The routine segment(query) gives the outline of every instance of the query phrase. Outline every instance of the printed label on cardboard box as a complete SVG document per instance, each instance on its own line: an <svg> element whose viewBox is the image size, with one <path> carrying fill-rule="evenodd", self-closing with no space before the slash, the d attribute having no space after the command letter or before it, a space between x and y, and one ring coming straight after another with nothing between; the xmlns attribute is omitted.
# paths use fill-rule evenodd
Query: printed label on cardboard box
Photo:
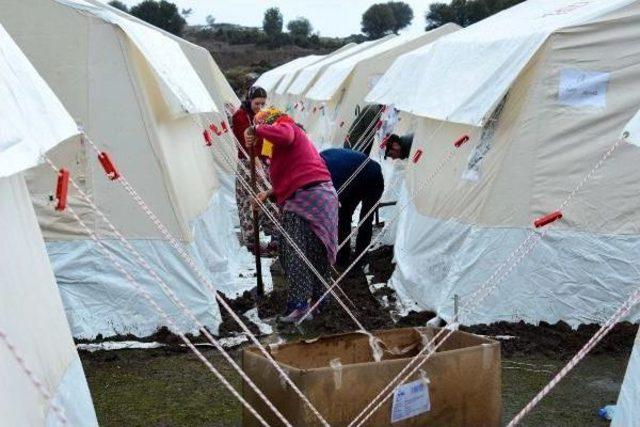
<svg viewBox="0 0 640 427"><path fill-rule="evenodd" d="M428 384L423 378L403 385L397 388L394 393L391 416L391 423L398 422L431 411Z"/></svg>

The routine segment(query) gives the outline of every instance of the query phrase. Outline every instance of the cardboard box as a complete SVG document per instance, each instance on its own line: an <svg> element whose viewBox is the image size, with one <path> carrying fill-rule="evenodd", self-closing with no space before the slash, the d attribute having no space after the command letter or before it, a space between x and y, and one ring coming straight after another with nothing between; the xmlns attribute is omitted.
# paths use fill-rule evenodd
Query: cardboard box
<svg viewBox="0 0 640 427"><path fill-rule="evenodd" d="M408 328L375 332L387 348L396 350L394 355L386 351L382 361L374 362L367 335L352 333L321 338L312 342L296 342L269 348L273 357L332 426L347 426L353 419L423 347L426 337L431 339L438 330L434 328ZM500 343L486 338L456 331L407 383L413 383L402 389L402 397L397 390L396 420L401 402L409 405L405 409L418 404L417 412L431 406L428 411L397 422L391 423L393 399L389 399L367 422L367 426L443 426L491 427L500 425L502 408L501 395L501 374ZM319 421L285 382L281 380L273 366L255 347L243 350L243 367L246 373L294 426L311 426L320 425ZM243 395L271 426L283 425L247 385L243 383ZM257 420L245 409L243 420L244 426L258 426ZM405 392L417 392L408 399ZM428 388L428 404L425 404L426 392Z"/></svg>

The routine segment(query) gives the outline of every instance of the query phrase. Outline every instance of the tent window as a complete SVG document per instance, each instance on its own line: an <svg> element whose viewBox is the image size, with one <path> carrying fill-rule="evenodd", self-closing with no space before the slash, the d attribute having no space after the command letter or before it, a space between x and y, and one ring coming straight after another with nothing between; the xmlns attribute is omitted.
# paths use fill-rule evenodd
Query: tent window
<svg viewBox="0 0 640 427"><path fill-rule="evenodd" d="M487 121L484 127L479 141L469 157L467 168L463 173L462 178L469 181L476 182L480 180L481 176L481 168L483 161L492 147L493 137L499 121L508 96L508 94L503 97L503 98Z"/></svg>

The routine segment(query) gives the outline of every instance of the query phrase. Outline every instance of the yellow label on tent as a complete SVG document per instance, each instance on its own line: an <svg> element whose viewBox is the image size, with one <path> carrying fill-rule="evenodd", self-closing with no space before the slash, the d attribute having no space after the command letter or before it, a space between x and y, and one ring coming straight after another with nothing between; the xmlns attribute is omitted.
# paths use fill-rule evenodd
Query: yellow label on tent
<svg viewBox="0 0 640 427"><path fill-rule="evenodd" d="M265 139L263 139L263 141L261 155L267 157L271 158L273 153L273 143Z"/></svg>

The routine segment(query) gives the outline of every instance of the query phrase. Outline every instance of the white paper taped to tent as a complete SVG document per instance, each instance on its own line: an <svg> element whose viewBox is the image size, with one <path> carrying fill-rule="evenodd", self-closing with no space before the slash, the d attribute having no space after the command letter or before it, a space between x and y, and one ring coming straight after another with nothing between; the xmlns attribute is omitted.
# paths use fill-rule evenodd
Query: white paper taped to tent
<svg viewBox="0 0 640 427"><path fill-rule="evenodd" d="M380 80L366 101L384 104L394 104L400 109L420 116L478 126L482 126L516 79L550 35L560 29L580 25L631 4L635 0L528 0L437 41L432 46L421 51L418 58L402 59ZM411 64L415 71L407 76L402 70Z"/></svg>
<svg viewBox="0 0 640 427"><path fill-rule="evenodd" d="M640 146L640 110L627 125L624 130L622 137L628 142L636 146Z"/></svg>
<svg viewBox="0 0 640 427"><path fill-rule="evenodd" d="M584 323L599 323L610 316L637 286L637 259L640 255L637 242L640 237L640 211L636 195L640 150L627 144L620 145L604 162L599 162L620 139L621 132L637 110L640 100L637 84L640 79L640 44L640 1L634 2L581 26L555 33L518 77L483 128L419 117L411 154L420 149L425 153L418 162L407 163L405 186L409 194L421 191L402 214L394 249L397 267L392 280L402 297L449 320L453 315L453 297L458 294L462 306L477 299L474 294L504 264L497 277L509 268L509 274L499 281L492 279L493 292L462 318L465 324L523 320L529 323L564 321L574 326ZM609 75L605 108L575 108L564 105L559 96L563 71L579 68L594 76ZM549 226L543 239L512 269L513 253L531 233L537 243L534 221L562 207L563 218ZM425 186L427 180L453 148L453 142L466 133L472 139L454 152L449 163ZM407 82L419 67L409 67L396 79ZM565 206L564 202L588 175L589 179ZM455 74L445 85L452 89L460 85ZM629 317L632 321L640 320L640 312L636 308ZM477 45L472 40L462 51ZM492 62L490 52L484 60Z"/></svg>
<svg viewBox="0 0 640 427"><path fill-rule="evenodd" d="M0 416L3 425L56 426L61 422L51 405L62 409L68 425L97 426L97 420L80 360L75 349L29 194L21 172L39 163L48 150L77 133L77 125L0 24L0 148L0 236L0 308L0 328L15 347L18 354L52 397L49 402L33 384L4 343L0 341Z"/></svg>
<svg viewBox="0 0 640 427"><path fill-rule="evenodd" d="M205 87L177 42L150 28L119 16L105 8L97 7L82 0L55 0L63 4L81 11L90 13L121 28L138 48L155 71L164 96L173 114L194 114L218 111L216 106Z"/></svg>
<svg viewBox="0 0 640 427"><path fill-rule="evenodd" d="M42 155L55 145L79 133L77 126L54 94L38 74L0 24L0 107L0 177L5 177L34 166L42 160Z"/></svg>
<svg viewBox="0 0 640 427"><path fill-rule="evenodd" d="M617 403L616 411L610 427L634 427L640 419L640 332L638 332L630 358Z"/></svg>
<svg viewBox="0 0 640 427"><path fill-rule="evenodd" d="M254 86L260 86L268 92L272 92L287 73L293 72L298 69L303 68L324 57L321 55L309 55L293 60L262 74L254 84Z"/></svg>
<svg viewBox="0 0 640 427"><path fill-rule="evenodd" d="M234 255L240 249L233 227L233 210L229 207L228 187L223 185L229 173L215 158L221 156L220 147L206 148L202 140L202 125L228 119L219 113L174 116L170 113L158 75L141 51L118 26L62 2L51 0L24 0L3 5L2 23L54 92L99 148L109 153L115 165L144 199L173 236L183 243L196 263L217 289L231 295L236 292ZM27 182L55 272L73 336L91 339L101 334L105 337L121 334L148 336L167 324L153 307L143 304L136 292L111 266L111 262L97 250L80 225L71 217L54 211L49 200L55 187L55 173L47 166L28 171ZM206 326L216 332L221 320L215 296L205 287L121 185L106 178L91 146L79 138L72 138L49 153L55 165L69 169L72 177L129 242ZM68 202L100 240L112 250L136 280L176 322L181 332L197 332L197 326L182 314L163 293L147 269L136 261L89 205L72 188ZM194 70L208 79L204 91L226 86L204 49L164 36L173 43L179 43ZM235 101L227 94L211 94L211 98ZM161 32L146 24L148 30Z"/></svg>
<svg viewBox="0 0 640 427"><path fill-rule="evenodd" d="M322 60L302 69L299 74L289 87L287 93L294 95L304 95L307 90L313 85L315 81L324 71L327 67L336 62L377 45L395 36L392 35L378 40L364 42L343 50Z"/></svg>

